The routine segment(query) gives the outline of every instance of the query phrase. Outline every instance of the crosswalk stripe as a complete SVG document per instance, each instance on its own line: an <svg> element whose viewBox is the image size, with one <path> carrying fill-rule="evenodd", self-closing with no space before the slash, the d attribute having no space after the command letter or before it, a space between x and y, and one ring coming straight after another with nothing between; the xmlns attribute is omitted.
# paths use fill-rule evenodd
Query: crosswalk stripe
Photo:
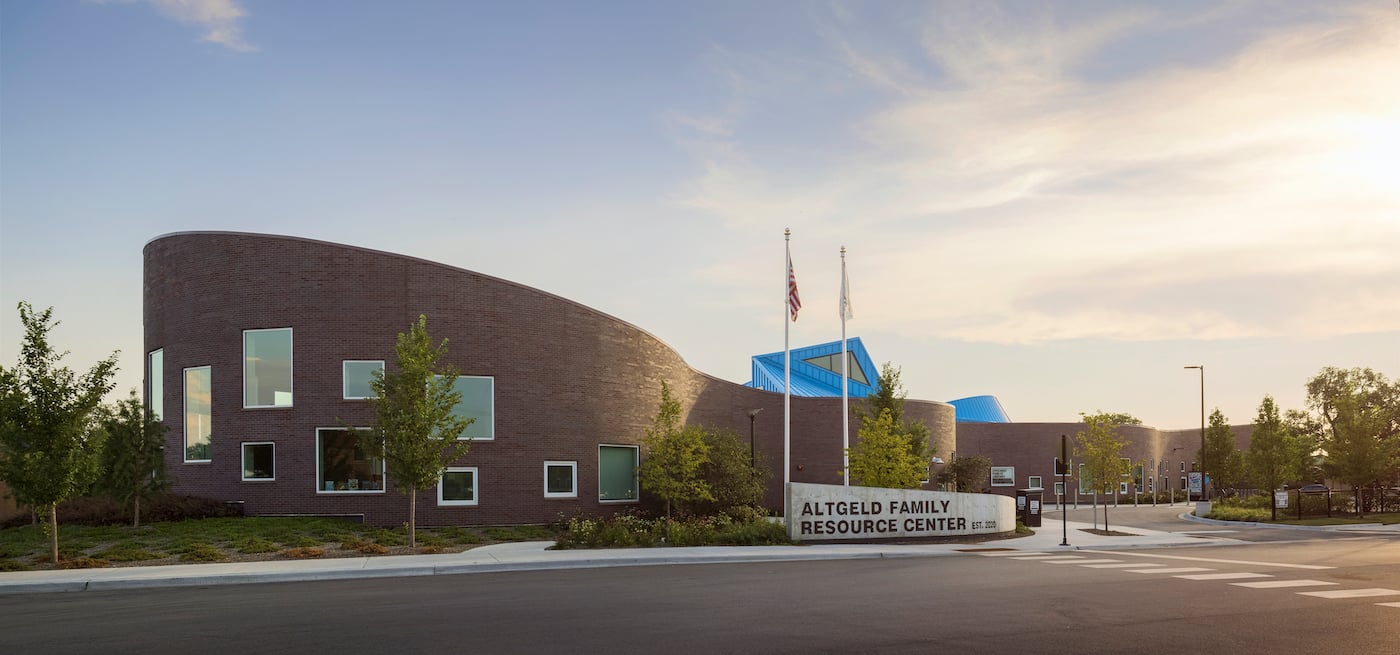
<svg viewBox="0 0 1400 655"><path fill-rule="evenodd" d="M1041 556L1025 557L1009 558L1018 561L1068 561L1083 560L1087 558L1080 556L1060 556L1050 555L1048 556Z"/></svg>
<svg viewBox="0 0 1400 655"><path fill-rule="evenodd" d="M1202 581L1217 580L1242 579L1250 578L1273 577L1269 574L1242 572L1234 573L1219 573L1209 574L1181 575L1173 576L1182 579Z"/></svg>
<svg viewBox="0 0 1400 655"><path fill-rule="evenodd" d="M1072 561L1050 561L1047 563L1056 564L1094 565L1100 564L1113 563L1121 562L1121 560L1105 559L1084 559L1086 560Z"/></svg>
<svg viewBox="0 0 1400 655"><path fill-rule="evenodd" d="M1396 595L1400 595L1400 591L1380 588L1369 588L1367 589L1357 589L1310 592L1296 592L1300 595L1303 595L1329 599L1354 598L1383 596Z"/></svg>
<svg viewBox="0 0 1400 655"><path fill-rule="evenodd" d="M1033 555L1037 553L1027 551L1006 551L1002 552L990 552L976 553L979 555L986 557L1001 557L1022 556Z"/></svg>
<svg viewBox="0 0 1400 655"><path fill-rule="evenodd" d="M1378 606L1393 607L1400 608L1400 602L1390 602L1386 603L1377 603Z"/></svg>
<svg viewBox="0 0 1400 655"><path fill-rule="evenodd" d="M1117 563L1115 564L1083 564L1085 568L1115 569L1130 568L1159 567L1165 565L1157 564L1129 563Z"/></svg>
<svg viewBox="0 0 1400 655"><path fill-rule="evenodd" d="M1127 569L1128 572L1141 573L1164 573L1168 574L1196 572L1214 570L1209 568L1195 567L1177 567L1175 568L1137 569Z"/></svg>
<svg viewBox="0 0 1400 655"><path fill-rule="evenodd" d="M1316 586L1325 586L1339 584L1335 582L1312 580L1270 580L1272 581L1244 582L1230 583L1231 585L1249 588L1263 589Z"/></svg>

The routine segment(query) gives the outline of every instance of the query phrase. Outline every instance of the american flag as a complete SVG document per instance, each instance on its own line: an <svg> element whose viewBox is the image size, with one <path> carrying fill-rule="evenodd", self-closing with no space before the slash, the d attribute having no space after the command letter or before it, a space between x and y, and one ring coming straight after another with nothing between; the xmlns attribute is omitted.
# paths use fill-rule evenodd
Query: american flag
<svg viewBox="0 0 1400 655"><path fill-rule="evenodd" d="M796 321L801 305L790 256L790 253L788 256L788 281L787 285L788 293L788 305L792 321Z"/></svg>

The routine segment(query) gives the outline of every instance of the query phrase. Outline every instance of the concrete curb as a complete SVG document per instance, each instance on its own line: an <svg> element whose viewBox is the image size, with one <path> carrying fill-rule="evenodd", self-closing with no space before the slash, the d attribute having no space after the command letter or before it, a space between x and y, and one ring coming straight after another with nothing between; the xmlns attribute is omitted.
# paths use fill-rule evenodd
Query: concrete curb
<svg viewBox="0 0 1400 655"><path fill-rule="evenodd" d="M1328 526L1303 526L1268 523L1236 521L1230 521L1198 517L1188 512L1182 514L1177 517L1188 521L1212 525L1225 526L1234 526L1281 529L1334 532L1395 532L1400 533L1400 528L1379 523L1332 525Z"/></svg>

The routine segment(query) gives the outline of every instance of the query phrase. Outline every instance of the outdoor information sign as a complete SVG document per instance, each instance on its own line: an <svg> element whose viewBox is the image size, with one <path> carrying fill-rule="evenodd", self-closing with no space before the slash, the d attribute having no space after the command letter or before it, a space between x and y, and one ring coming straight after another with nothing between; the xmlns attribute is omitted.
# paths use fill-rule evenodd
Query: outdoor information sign
<svg viewBox="0 0 1400 655"><path fill-rule="evenodd" d="M1288 495L1287 491L1276 491L1274 494L1274 503L1276 508L1285 509L1288 507Z"/></svg>
<svg viewBox="0 0 1400 655"><path fill-rule="evenodd" d="M1198 494L1202 492L1202 472L1189 472L1189 492Z"/></svg>

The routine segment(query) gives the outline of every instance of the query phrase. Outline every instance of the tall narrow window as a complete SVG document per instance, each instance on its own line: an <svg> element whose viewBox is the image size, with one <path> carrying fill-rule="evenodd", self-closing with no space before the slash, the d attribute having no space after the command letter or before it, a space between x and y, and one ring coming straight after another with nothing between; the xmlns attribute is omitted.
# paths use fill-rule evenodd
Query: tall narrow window
<svg viewBox="0 0 1400 655"><path fill-rule="evenodd" d="M185 447L184 462L206 462L211 460L212 422L211 370L209 366L184 369L184 438Z"/></svg>
<svg viewBox="0 0 1400 655"><path fill-rule="evenodd" d="M283 407L292 406L292 328L278 328L273 329L244 330L244 408Z"/></svg>
<svg viewBox="0 0 1400 655"><path fill-rule="evenodd" d="M157 420L163 418L163 349L158 349L151 352L148 357L147 386L147 406Z"/></svg>
<svg viewBox="0 0 1400 655"><path fill-rule="evenodd" d="M461 394L461 400L453 409L453 415L473 420L470 424L458 438L464 439L485 440L494 440L494 378L487 376L468 376L462 375L456 379L453 388Z"/></svg>
<svg viewBox="0 0 1400 655"><path fill-rule="evenodd" d="M621 446L599 445L599 500L603 502L638 502L639 496L637 469L639 462L639 448L635 446Z"/></svg>
<svg viewBox="0 0 1400 655"><path fill-rule="evenodd" d="M375 372L384 372L384 360L343 360L343 399L367 399L375 397L371 384Z"/></svg>

